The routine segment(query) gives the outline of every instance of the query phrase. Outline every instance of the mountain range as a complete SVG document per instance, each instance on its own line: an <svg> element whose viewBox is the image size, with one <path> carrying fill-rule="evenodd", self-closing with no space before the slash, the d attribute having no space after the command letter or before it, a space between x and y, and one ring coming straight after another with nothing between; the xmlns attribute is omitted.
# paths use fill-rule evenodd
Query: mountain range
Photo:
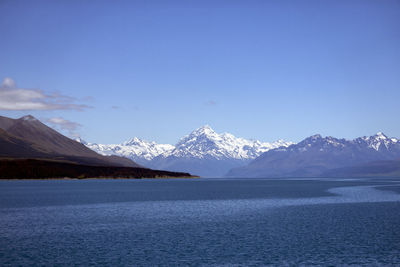
<svg viewBox="0 0 400 267"><path fill-rule="evenodd" d="M190 177L190 174L186 173L159 171L152 170L141 166L130 159L114 155L108 156L101 155L90 149L84 145L61 134L41 122L32 116L28 115L17 119L13 119L0 116L0 179L21 178L46 178L69 177L81 178L94 177L128 177L132 178L151 177Z"/></svg>
<svg viewBox="0 0 400 267"><path fill-rule="evenodd" d="M400 176L400 139L390 138L380 132L372 136L359 137L353 140L341 139L329 136L325 138L318 134L311 136L296 144L292 142L286 142L282 140L270 143L238 138L228 133L218 134L211 127L206 125L194 131L180 140L176 145L160 144L135 138L118 145L109 145L84 143L90 148L104 155L121 155L131 158L143 165L148 167L173 171L184 171L197 174L204 177L342 177L381 176Z"/></svg>
<svg viewBox="0 0 400 267"><path fill-rule="evenodd" d="M189 172L206 177L261 177L265 178L294 177L346 177L393 176L400 177L400 139L390 138L381 132L369 137L365 136L351 140L313 135L296 144L280 140L270 143L238 138L228 133L218 134L208 125L197 129L181 139L176 145L160 144L135 138L118 145L110 145L87 143L80 139L76 141L68 138L42 123L31 115L13 119L0 116L0 178L6 178L12 175L16 177L44 177L63 176L84 177L96 175L103 177L185 177L190 176ZM166 171L154 171L149 168L168 170Z"/></svg>
<svg viewBox="0 0 400 267"><path fill-rule="evenodd" d="M352 140L340 139L332 137L323 137L320 135L315 135L307 138L297 144L268 151L264 153L246 166L232 169L227 175L229 177L350 177L373 176L400 176L400 140L395 138L390 138L380 132L375 135L367 137L362 137Z"/></svg>
<svg viewBox="0 0 400 267"><path fill-rule="evenodd" d="M286 147L294 143L281 140L271 143L254 140L249 140L242 138L238 138L228 133L217 134L210 126L206 125L195 130L188 135L184 136L176 145L164 144L158 144L154 142L149 142L135 137L121 144L113 144L109 145L92 143L88 143L80 139L76 140L97 152L103 155L117 155L127 157L147 167L172 171L183 171L192 173L205 177L220 177L225 175L230 169L246 165L252 160L269 150L281 147Z"/></svg>

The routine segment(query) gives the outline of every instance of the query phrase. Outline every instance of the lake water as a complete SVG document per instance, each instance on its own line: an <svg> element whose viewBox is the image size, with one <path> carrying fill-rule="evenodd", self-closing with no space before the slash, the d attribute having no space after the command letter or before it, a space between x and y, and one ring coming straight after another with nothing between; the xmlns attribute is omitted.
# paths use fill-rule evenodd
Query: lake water
<svg viewBox="0 0 400 267"><path fill-rule="evenodd" d="M137 266L170 265L220 266L312 265L400 265L400 180L381 179L335 180L200 179L138 180L97 180L0 181L0 265L133 265Z"/></svg>

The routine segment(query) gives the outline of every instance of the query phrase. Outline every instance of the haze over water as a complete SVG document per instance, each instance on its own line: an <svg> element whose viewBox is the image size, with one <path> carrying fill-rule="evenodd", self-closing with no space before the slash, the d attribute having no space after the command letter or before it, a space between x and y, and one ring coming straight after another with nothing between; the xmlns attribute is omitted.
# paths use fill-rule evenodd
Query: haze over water
<svg viewBox="0 0 400 267"><path fill-rule="evenodd" d="M325 265L370 264L400 265L400 180L295 180L230 179L192 179L188 180L94 180L0 181L0 265L51 265L94 264L117 265L247 265L318 264Z"/></svg>

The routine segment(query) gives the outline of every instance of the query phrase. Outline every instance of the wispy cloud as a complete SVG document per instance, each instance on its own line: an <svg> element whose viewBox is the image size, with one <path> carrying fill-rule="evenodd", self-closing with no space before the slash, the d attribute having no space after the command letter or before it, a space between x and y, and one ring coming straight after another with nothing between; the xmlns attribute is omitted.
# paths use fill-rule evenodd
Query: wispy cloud
<svg viewBox="0 0 400 267"><path fill-rule="evenodd" d="M213 106L217 105L217 101L216 103L214 100L210 100L204 103L206 106Z"/></svg>
<svg viewBox="0 0 400 267"><path fill-rule="evenodd" d="M54 129L63 131L67 132L70 137L76 138L80 136L77 131L82 125L76 122L73 122L65 119L61 117L53 117L55 118L46 119L46 122L50 124Z"/></svg>
<svg viewBox="0 0 400 267"><path fill-rule="evenodd" d="M76 99L72 97L56 93L46 93L39 89L28 89L18 88L14 80L8 77L3 80L3 81L0 87L0 110L76 110L81 111L85 109L89 108L89 106L84 104L76 104Z"/></svg>

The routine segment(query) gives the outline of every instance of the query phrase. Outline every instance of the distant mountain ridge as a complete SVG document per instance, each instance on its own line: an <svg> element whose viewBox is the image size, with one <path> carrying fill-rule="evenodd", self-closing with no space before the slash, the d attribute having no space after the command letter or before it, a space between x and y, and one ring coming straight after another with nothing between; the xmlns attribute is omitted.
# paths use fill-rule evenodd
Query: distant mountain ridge
<svg viewBox="0 0 400 267"><path fill-rule="evenodd" d="M161 154L165 153L174 149L175 147L171 145L167 144L158 144L155 142L151 142L137 138L136 137L120 144L105 144L89 143L79 138L75 140L79 142L96 152L103 155L116 155L125 157L129 158L142 165L149 167L151 160Z"/></svg>
<svg viewBox="0 0 400 267"><path fill-rule="evenodd" d="M346 176L346 172L354 176L356 171L361 175L368 175L368 172L362 172L362 168L367 169L370 163L374 166L384 166L376 163L381 161L393 161L394 166L397 166L397 160L400 160L400 140L395 138L390 138L380 132L375 135L367 137L360 137L353 140L340 139L332 137L323 137L320 135L314 135L305 139L297 144L268 151L264 153L246 166L232 169L227 175L229 177L311 177L336 176L340 171L342 176ZM390 169L387 162L384 165L386 169ZM379 174L378 170L375 169L374 173Z"/></svg>
<svg viewBox="0 0 400 267"><path fill-rule="evenodd" d="M183 137L175 146L167 144L159 144L135 138L118 145L109 145L90 143L78 140L83 143L88 147L101 154L106 155L120 155L128 157L145 166L152 168L163 169L171 171L183 171L193 173L200 176L213 177L223 176L229 169L244 165L268 150L283 146L286 147L294 143L281 140L271 143L254 140L249 140L242 138L238 138L228 133L217 134L210 126L206 125L195 130L188 135Z"/></svg>

